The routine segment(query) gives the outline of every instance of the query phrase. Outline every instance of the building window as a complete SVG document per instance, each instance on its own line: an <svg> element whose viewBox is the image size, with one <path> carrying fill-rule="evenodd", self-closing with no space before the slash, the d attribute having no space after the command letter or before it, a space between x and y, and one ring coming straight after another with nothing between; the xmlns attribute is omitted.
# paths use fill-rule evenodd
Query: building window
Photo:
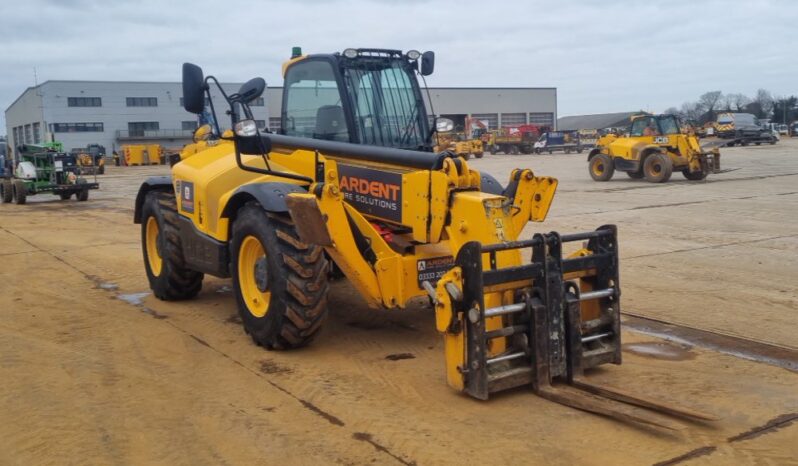
<svg viewBox="0 0 798 466"><path fill-rule="evenodd" d="M263 129L266 127L266 123L265 120L255 120L257 128L259 129Z"/></svg>
<svg viewBox="0 0 798 466"><path fill-rule="evenodd" d="M32 125L28 124L24 126L25 139L25 143L27 144L31 144L33 142L32 139L31 126Z"/></svg>
<svg viewBox="0 0 798 466"><path fill-rule="evenodd" d="M126 105L129 107L157 107L157 97L126 97Z"/></svg>
<svg viewBox="0 0 798 466"><path fill-rule="evenodd" d="M549 126L553 126L554 122L554 113L529 113L529 123L532 124Z"/></svg>
<svg viewBox="0 0 798 466"><path fill-rule="evenodd" d="M91 122L89 123L55 123L51 125L52 132L57 133L86 132L104 132L104 127L102 122Z"/></svg>
<svg viewBox="0 0 798 466"><path fill-rule="evenodd" d="M264 97L259 97L251 101L249 105L252 106L265 106L265 101Z"/></svg>
<svg viewBox="0 0 798 466"><path fill-rule="evenodd" d="M484 123L488 125L488 129L498 129L498 114L492 113L494 114L472 114L471 117L473 120L477 120Z"/></svg>
<svg viewBox="0 0 798 466"><path fill-rule="evenodd" d="M191 120L193 121L182 121L181 123L183 132L184 131L193 131L197 129L197 121Z"/></svg>
<svg viewBox="0 0 798 466"><path fill-rule="evenodd" d="M526 124L526 113L501 113L501 124L503 127L510 126L516 126Z"/></svg>
<svg viewBox="0 0 798 466"><path fill-rule="evenodd" d="M129 136L145 136L146 131L159 131L159 122L129 122L128 125Z"/></svg>
<svg viewBox="0 0 798 466"><path fill-rule="evenodd" d="M275 133L279 133L281 126L281 118L279 117L270 117L269 120L269 130Z"/></svg>
<svg viewBox="0 0 798 466"><path fill-rule="evenodd" d="M21 138L18 127L14 127L12 131L13 133L13 146L15 147L20 145L21 139Z"/></svg>
<svg viewBox="0 0 798 466"><path fill-rule="evenodd" d="M101 107L102 105L100 97L68 97L68 107Z"/></svg>
<svg viewBox="0 0 798 466"><path fill-rule="evenodd" d="M37 123L33 123L33 140L35 144L37 144L41 142L41 138L40 123L36 122Z"/></svg>

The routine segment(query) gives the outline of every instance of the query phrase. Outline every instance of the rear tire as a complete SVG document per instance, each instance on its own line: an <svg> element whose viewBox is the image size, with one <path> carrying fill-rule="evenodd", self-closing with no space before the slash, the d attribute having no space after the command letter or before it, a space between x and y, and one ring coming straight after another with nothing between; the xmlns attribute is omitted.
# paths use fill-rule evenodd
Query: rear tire
<svg viewBox="0 0 798 466"><path fill-rule="evenodd" d="M298 237L292 221L288 216L268 213L255 203L249 203L240 210L233 225L231 244L233 287L235 291L238 308L245 330L256 344L272 349L290 349L306 345L317 335L327 315L328 263L320 246L304 244Z"/></svg>
<svg viewBox="0 0 798 466"><path fill-rule="evenodd" d="M648 156L645 160L643 167L643 172L646 180L653 183L660 183L668 181L672 174L672 162L667 155L660 153L655 153Z"/></svg>
<svg viewBox="0 0 798 466"><path fill-rule="evenodd" d="M89 197L89 190L86 188L84 188L78 192L77 196L76 196L78 201L83 202L87 201Z"/></svg>
<svg viewBox="0 0 798 466"><path fill-rule="evenodd" d="M61 200L69 200L71 197L72 193L63 193L63 192L58 194Z"/></svg>
<svg viewBox="0 0 798 466"><path fill-rule="evenodd" d="M13 200L13 183L9 180L2 180L0 183L0 198L2 199L2 203L11 203Z"/></svg>
<svg viewBox="0 0 798 466"><path fill-rule="evenodd" d="M147 194L142 209L142 228L141 232L143 257L148 280L155 296L163 300L180 300L194 298L202 287L203 274L188 268L185 264L179 232L175 195L171 193L154 191Z"/></svg>
<svg viewBox="0 0 798 466"><path fill-rule="evenodd" d="M21 205L26 203L27 191L26 184L21 180L14 180L13 185L13 199L16 204Z"/></svg>
<svg viewBox="0 0 798 466"><path fill-rule="evenodd" d="M607 181L611 179L614 173L615 168L611 157L605 154L598 154L589 160L589 171L593 180L598 181Z"/></svg>
<svg viewBox="0 0 798 466"><path fill-rule="evenodd" d="M707 177L707 173L703 170L699 172L692 172L688 169L683 169L682 173L685 178L692 181L698 181L703 180Z"/></svg>

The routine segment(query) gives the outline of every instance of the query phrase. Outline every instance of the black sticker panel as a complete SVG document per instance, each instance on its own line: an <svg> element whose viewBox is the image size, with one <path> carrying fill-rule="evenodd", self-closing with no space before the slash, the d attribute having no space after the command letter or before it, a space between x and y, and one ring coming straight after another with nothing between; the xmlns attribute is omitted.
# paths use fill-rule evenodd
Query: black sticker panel
<svg viewBox="0 0 798 466"><path fill-rule="evenodd" d="M381 170L345 165L338 165L340 191L344 192L345 200L363 214L379 217L386 220L401 223L402 217L402 192L401 188L402 178L401 174Z"/></svg>
<svg viewBox="0 0 798 466"><path fill-rule="evenodd" d="M444 257L439 257L423 259L417 261L417 275L418 287L421 288L424 281L429 281L434 287L437 282L445 273L451 269L454 264L454 258L451 256L442 256Z"/></svg>
<svg viewBox="0 0 798 466"><path fill-rule="evenodd" d="M179 185L180 195L181 203L180 201L181 210L187 213L194 213L194 187L192 182L182 181Z"/></svg>

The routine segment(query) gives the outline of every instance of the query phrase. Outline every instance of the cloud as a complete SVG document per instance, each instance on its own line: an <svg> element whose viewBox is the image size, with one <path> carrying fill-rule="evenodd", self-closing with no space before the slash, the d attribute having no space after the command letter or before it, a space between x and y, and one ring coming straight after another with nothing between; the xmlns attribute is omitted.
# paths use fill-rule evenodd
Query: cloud
<svg viewBox="0 0 798 466"><path fill-rule="evenodd" d="M172 1L103 2L90 0L36 0L18 3L3 12L5 26L0 29L0 60L3 77L0 81L0 107L7 108L34 80L34 66L40 82L51 79L178 81L182 61L194 61L223 81L241 81L261 75L272 85L281 84L280 67L296 44L309 53L337 51L350 46L429 50L437 52L436 74L427 81L432 86L557 86L560 115L644 109L662 110L714 89L752 94L762 86L777 94L797 94L798 61L793 58L798 42L794 33L798 12L793 2L729 0L651 2L586 0L566 2L540 1L426 1L360 0L338 1L307 0L256 2Z"/></svg>

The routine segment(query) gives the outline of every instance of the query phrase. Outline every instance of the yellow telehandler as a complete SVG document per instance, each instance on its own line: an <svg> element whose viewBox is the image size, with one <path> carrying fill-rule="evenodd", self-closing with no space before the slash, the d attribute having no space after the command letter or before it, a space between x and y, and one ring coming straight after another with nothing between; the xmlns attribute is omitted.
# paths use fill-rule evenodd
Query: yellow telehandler
<svg viewBox="0 0 798 466"><path fill-rule="evenodd" d="M628 136L619 136L612 134L601 137L588 155L589 173L594 181L609 181L616 170L625 171L630 178L637 179L645 178L649 182L659 183L669 180L673 171L678 170L689 180L703 180L710 173L720 173L720 153L717 147L704 151L695 135L682 133L676 117L672 115L639 115L632 118L632 124Z"/></svg>
<svg viewBox="0 0 798 466"><path fill-rule="evenodd" d="M155 296L166 301L192 298L200 291L204 274L231 278L243 327L255 343L274 350L305 346L317 335L327 315L327 295L332 261L372 308L403 309L411 298L428 297L435 311L438 330L444 335L446 378L451 387L480 399L515 386L530 385L537 394L563 404L632 422L676 428L662 413L708 420L710 416L587 382L582 371L607 363L621 364L620 292L616 227L609 225L581 234L536 233L529 239L519 239L526 223L544 221L558 182L525 169L514 169L505 188L489 175L472 170L463 158L433 151L435 131L451 131L451 120L429 121L417 76L433 73L434 53L375 49L346 49L342 53L303 55L297 50L283 68L282 134L260 133L248 105L266 89L263 79L255 77L230 96L195 64L183 64L184 109L197 115L209 107L214 116L211 138L203 137L173 165L171 176L149 178L136 196L134 222L140 224L146 274ZM222 131L210 93L213 84L226 101L232 129ZM571 244L578 251L565 258L562 246Z"/></svg>

